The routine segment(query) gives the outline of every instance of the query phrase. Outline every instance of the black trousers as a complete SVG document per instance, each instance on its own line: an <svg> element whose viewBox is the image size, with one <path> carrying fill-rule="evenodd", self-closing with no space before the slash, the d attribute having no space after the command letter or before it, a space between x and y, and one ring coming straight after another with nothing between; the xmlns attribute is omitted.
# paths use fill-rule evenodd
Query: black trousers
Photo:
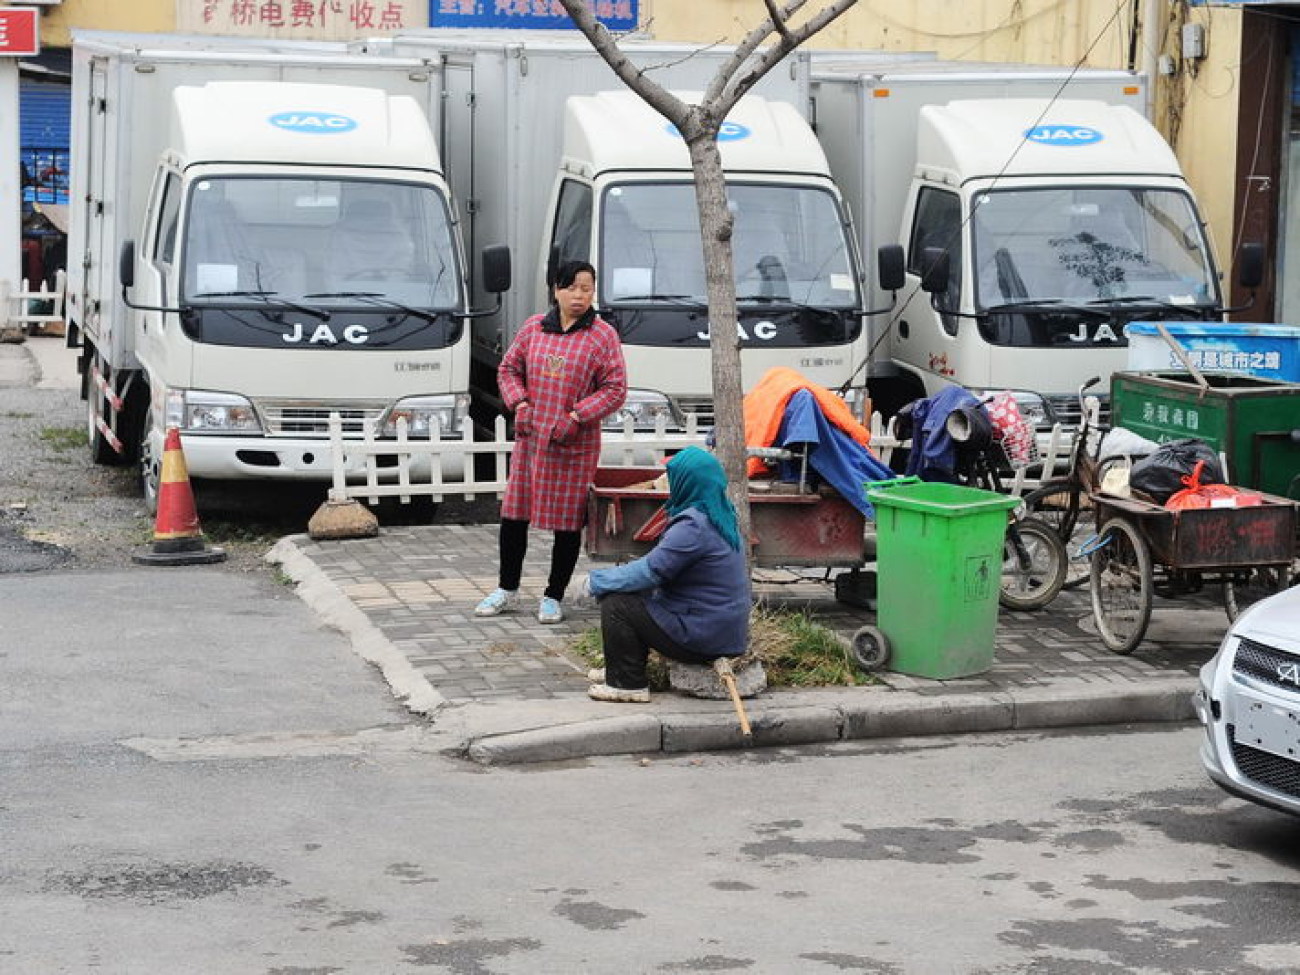
<svg viewBox="0 0 1300 975"><path fill-rule="evenodd" d="M649 652L652 648L661 655L684 663L711 666L713 658L700 655L676 642L663 631L648 612L643 595L635 593L614 593L601 598L599 603L605 666L605 682L608 686L623 689L642 689L648 686L646 667Z"/></svg>
<svg viewBox="0 0 1300 975"><path fill-rule="evenodd" d="M512 592L519 589L528 543L529 521L501 518L499 530L499 550L500 556L499 587ZM544 595L558 601L562 600L577 563L581 548L581 531L556 531L552 548L550 570Z"/></svg>

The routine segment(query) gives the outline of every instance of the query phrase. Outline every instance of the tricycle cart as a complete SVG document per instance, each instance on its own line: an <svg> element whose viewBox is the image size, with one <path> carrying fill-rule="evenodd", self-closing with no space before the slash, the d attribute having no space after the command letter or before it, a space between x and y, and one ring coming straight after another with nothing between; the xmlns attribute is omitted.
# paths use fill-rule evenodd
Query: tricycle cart
<svg viewBox="0 0 1300 975"><path fill-rule="evenodd" d="M1130 654L1146 634L1155 593L1171 596L1200 590L1205 580L1224 582L1225 606L1230 618L1235 617L1242 594L1240 585L1244 579L1279 590L1288 585L1290 568L1296 554L1296 503L1288 499L1262 493L1259 505L1173 510L1148 502L1102 494L1092 494L1099 532L1091 547L1091 599L1097 630L1105 643L1114 653Z"/></svg>

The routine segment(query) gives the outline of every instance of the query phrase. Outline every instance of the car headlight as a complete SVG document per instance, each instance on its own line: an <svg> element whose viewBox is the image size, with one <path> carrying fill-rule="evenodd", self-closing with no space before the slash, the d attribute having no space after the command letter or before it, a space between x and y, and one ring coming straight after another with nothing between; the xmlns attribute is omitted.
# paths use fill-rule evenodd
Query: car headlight
<svg viewBox="0 0 1300 975"><path fill-rule="evenodd" d="M407 425L407 436L428 438L435 425L441 438L459 437L469 409L469 395L461 393L444 395L411 397L398 401L388 414L381 430L381 436L396 437L398 420L404 418Z"/></svg>
<svg viewBox="0 0 1300 975"><path fill-rule="evenodd" d="M166 401L165 422L167 427L177 427L184 433L248 435L262 432L261 424L251 403L246 398L233 394L199 390L169 390Z"/></svg>
<svg viewBox="0 0 1300 975"><path fill-rule="evenodd" d="M634 429L643 431L654 430L659 417L664 417L667 427L681 427L685 422L678 414L669 398L665 394L651 390L629 389L625 404L602 421L602 428L609 430L622 430L629 419Z"/></svg>

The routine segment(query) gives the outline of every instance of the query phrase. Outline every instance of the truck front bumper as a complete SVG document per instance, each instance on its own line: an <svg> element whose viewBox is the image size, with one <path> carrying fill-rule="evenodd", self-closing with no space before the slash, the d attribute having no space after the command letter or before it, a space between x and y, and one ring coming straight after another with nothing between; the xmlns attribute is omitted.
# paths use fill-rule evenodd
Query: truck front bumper
<svg viewBox="0 0 1300 975"><path fill-rule="evenodd" d="M292 481L331 481L333 477L333 461L328 441L312 439L212 436L182 434L181 441L188 473L193 477L228 480L258 479ZM463 481L465 464L463 455L449 453L441 457L443 481ZM428 483L431 466L429 454L413 454L410 459L409 476L413 483ZM398 455L378 456L377 476L379 483L396 483L398 479ZM366 480L366 464L362 457L353 457L345 470L346 480L352 484ZM156 456L161 457L163 446L159 437Z"/></svg>

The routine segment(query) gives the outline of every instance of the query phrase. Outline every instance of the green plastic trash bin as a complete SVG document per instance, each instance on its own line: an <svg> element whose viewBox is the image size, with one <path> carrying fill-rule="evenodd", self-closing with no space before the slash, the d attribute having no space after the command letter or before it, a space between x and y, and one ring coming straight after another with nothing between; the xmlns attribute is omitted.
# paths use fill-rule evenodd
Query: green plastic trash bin
<svg viewBox="0 0 1300 975"><path fill-rule="evenodd" d="M901 480L871 487L866 494L876 510L878 585L878 624L890 643L889 670L932 679L951 679L983 673L993 664L1003 548L1009 512L1017 503L1017 499L984 490L943 483Z"/></svg>

